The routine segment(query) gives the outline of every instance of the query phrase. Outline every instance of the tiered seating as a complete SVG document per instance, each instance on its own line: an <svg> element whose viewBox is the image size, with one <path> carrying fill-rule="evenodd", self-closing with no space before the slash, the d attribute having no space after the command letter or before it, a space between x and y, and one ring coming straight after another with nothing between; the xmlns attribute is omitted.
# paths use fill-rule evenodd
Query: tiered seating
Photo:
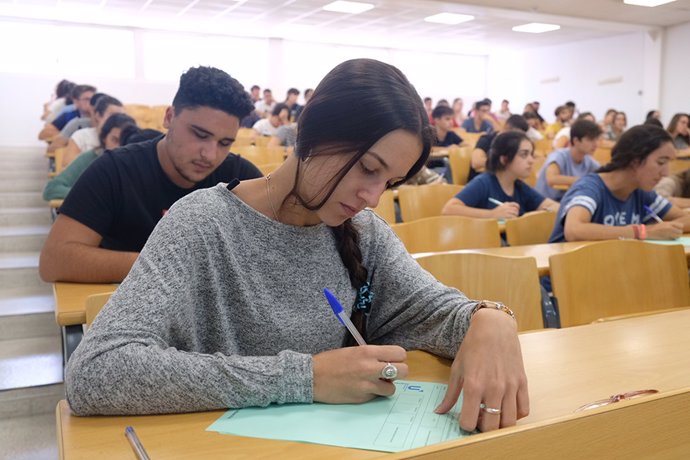
<svg viewBox="0 0 690 460"><path fill-rule="evenodd" d="M489 299L501 302L509 306L514 311L518 324L518 330L523 331L543 328L541 309L541 291L536 263L533 258L511 258L481 254L454 254L436 254L416 258L417 262L444 284L458 289L472 299ZM497 280L510 280L510 282L497 282Z"/></svg>
<svg viewBox="0 0 690 460"><path fill-rule="evenodd" d="M462 189L462 185L448 184L431 184L433 185L413 186L401 186L398 190L398 199L400 207L402 221L407 222L423 218L437 216L441 216L441 210L448 200L454 196Z"/></svg>
<svg viewBox="0 0 690 460"><path fill-rule="evenodd" d="M455 216L436 216L393 225L391 227L399 237L407 249L411 253L435 252L473 248L501 247L501 242L498 222L494 219L477 219Z"/></svg>
<svg viewBox="0 0 690 460"><path fill-rule="evenodd" d="M535 211L524 215L514 219L508 219L505 223L506 239L508 244L512 246L547 243L553 229L557 215L555 212Z"/></svg>
<svg viewBox="0 0 690 460"><path fill-rule="evenodd" d="M138 126L143 129L154 129L163 132L168 131L164 128L163 123L165 113L168 107L167 105L161 105L151 106L140 104L125 104L124 109L126 113L136 120Z"/></svg>
<svg viewBox="0 0 690 460"><path fill-rule="evenodd" d="M558 300L562 327L586 324L603 317L621 315L690 306L690 289L686 254L682 245L664 246L635 241L613 240L592 243L566 253L552 255L549 261L554 295Z"/></svg>

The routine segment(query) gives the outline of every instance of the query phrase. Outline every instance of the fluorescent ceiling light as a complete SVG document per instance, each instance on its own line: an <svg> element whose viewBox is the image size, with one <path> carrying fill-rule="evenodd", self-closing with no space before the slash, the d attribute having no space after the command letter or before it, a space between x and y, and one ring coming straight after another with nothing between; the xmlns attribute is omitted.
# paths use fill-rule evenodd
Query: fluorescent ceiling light
<svg viewBox="0 0 690 460"><path fill-rule="evenodd" d="M427 22L440 23L442 24L455 25L473 20L474 20L474 16L462 14L448 13L440 13L435 15L429 16L423 19Z"/></svg>
<svg viewBox="0 0 690 460"><path fill-rule="evenodd" d="M553 31L560 29L560 25L540 23L529 23L513 27L512 30L516 32L537 33L541 33Z"/></svg>
<svg viewBox="0 0 690 460"><path fill-rule="evenodd" d="M624 0L625 4L648 7L654 7L669 3L676 1L677 0Z"/></svg>
<svg viewBox="0 0 690 460"><path fill-rule="evenodd" d="M339 0L328 4L322 7L322 9L328 11L345 13L356 14L364 12L374 8L374 5L369 3L346 1Z"/></svg>

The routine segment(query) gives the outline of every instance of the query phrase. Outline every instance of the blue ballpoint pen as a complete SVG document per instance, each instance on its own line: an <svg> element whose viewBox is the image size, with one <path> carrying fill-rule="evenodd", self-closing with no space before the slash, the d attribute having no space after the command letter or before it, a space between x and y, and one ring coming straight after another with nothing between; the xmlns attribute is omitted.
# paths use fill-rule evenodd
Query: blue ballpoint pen
<svg viewBox="0 0 690 460"><path fill-rule="evenodd" d="M334 313L340 322L348 329L359 345L367 345L364 339L349 318L344 312L342 306L335 296L326 288L324 288L323 292Z"/></svg>
<svg viewBox="0 0 690 460"><path fill-rule="evenodd" d="M643 207L652 218L658 223L660 223L664 221L650 208L646 205L643 205Z"/></svg>
<svg viewBox="0 0 690 460"><path fill-rule="evenodd" d="M127 426L125 430L125 434L138 460L149 460L149 457L147 453L133 428L132 426Z"/></svg>

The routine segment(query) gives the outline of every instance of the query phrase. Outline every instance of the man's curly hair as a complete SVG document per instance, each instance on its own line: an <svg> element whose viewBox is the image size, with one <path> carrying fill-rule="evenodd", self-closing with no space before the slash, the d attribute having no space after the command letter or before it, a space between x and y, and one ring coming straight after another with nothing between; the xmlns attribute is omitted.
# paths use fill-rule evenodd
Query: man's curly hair
<svg viewBox="0 0 690 460"><path fill-rule="evenodd" d="M186 108L208 107L219 110L242 119L255 109L249 94L238 81L222 70L212 67L201 66L189 69L181 75L179 88L172 102L176 115Z"/></svg>

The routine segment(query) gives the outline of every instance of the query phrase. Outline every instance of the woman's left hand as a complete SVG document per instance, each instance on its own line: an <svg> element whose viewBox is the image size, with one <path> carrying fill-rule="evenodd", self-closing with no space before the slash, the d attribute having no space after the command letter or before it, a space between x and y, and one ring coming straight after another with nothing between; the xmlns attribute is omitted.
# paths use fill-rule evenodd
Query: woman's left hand
<svg viewBox="0 0 690 460"><path fill-rule="evenodd" d="M476 428L483 432L514 425L517 420L529 414L529 399L527 385L520 345L517 335L517 322L503 311L482 308L475 313L471 319L470 326L451 367L450 379L447 392L435 413L447 413L453 406L464 388L463 401L459 423L463 430L472 431Z"/></svg>

